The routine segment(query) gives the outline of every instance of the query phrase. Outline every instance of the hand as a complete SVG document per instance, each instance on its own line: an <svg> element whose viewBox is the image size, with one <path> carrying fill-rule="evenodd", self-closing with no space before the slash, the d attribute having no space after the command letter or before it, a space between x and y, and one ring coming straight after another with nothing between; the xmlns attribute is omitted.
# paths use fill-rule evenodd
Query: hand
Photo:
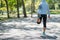
<svg viewBox="0 0 60 40"><path fill-rule="evenodd" d="M47 17L50 18L50 16Z"/></svg>

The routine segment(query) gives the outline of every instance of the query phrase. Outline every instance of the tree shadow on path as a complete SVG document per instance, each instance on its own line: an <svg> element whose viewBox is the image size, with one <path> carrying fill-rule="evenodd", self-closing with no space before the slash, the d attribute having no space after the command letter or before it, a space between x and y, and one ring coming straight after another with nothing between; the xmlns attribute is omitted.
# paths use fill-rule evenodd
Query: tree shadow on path
<svg viewBox="0 0 60 40"><path fill-rule="evenodd" d="M53 36L47 35L45 36L41 36L42 39L52 39L56 40L57 36Z"/></svg>

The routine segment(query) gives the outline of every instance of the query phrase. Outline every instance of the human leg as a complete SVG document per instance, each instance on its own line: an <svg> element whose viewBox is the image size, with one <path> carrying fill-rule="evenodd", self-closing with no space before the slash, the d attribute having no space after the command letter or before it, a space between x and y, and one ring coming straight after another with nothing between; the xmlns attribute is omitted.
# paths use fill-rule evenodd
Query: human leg
<svg viewBox="0 0 60 40"><path fill-rule="evenodd" d="M43 29L43 33L45 36L46 26L47 15L43 15L43 27L44 25Z"/></svg>
<svg viewBox="0 0 60 40"><path fill-rule="evenodd" d="M40 24L42 19L42 18L41 14L38 14L37 24Z"/></svg>

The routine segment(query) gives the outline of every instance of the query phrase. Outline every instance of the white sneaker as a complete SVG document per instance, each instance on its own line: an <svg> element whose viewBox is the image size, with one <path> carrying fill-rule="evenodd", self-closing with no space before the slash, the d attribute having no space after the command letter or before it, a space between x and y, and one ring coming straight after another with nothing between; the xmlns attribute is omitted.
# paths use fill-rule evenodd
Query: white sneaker
<svg viewBox="0 0 60 40"><path fill-rule="evenodd" d="M42 36L46 36L45 32L43 32Z"/></svg>

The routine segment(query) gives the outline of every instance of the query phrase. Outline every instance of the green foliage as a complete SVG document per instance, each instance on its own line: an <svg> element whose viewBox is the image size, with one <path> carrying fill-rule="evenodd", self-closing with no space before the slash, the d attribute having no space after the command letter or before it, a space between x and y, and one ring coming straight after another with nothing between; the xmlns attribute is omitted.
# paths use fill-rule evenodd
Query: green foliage
<svg viewBox="0 0 60 40"><path fill-rule="evenodd" d="M27 12L31 12L31 3L35 1L35 10L37 10L40 3L41 1L41 0L24 0L24 2ZM17 8L17 0L8 0L9 11L16 11L16 8ZM58 3L60 3L60 0L46 0L48 2L50 9L55 9L56 8L56 5L55 5L57 3L57 6L58 6ZM0 4L1 6L0 6L0 10L3 10L3 11L6 10L6 4L4 0L0 0ZM18 0L19 1L19 8L22 8L22 0ZM60 6L58 7L59 10ZM22 13L22 10L21 13ZM31 2L31 1L33 1ZM1 4L2 4L2 5Z"/></svg>
<svg viewBox="0 0 60 40"><path fill-rule="evenodd" d="M8 4L10 7L16 5L16 0L8 0Z"/></svg>

